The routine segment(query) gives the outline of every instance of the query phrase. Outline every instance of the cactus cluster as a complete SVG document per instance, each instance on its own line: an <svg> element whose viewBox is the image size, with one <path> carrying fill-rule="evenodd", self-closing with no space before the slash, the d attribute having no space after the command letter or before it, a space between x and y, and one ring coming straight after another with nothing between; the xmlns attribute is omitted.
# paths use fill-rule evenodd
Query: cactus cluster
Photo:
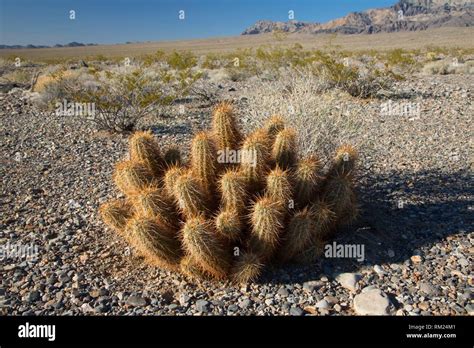
<svg viewBox="0 0 474 348"><path fill-rule="evenodd" d="M316 154L303 158L297 154L296 131L286 125L282 117L272 116L263 127L244 137L238 129L232 104L222 102L213 111L212 129L196 134L191 143L189 164L184 162L177 147L169 149L163 153L155 137L149 132L135 132L129 140L129 159L116 164L113 180L126 197L110 201L99 207L104 222L118 233L150 263L160 267L178 271L192 278L207 279L230 279L236 282L250 282L257 279L266 265L293 262L311 262L321 256L324 243L333 236L339 226L353 221L357 214L357 205L353 185L357 152L350 146L341 146L326 170ZM239 153L240 157L226 157L234 160L222 161L219 155L226 151L233 154Z"/></svg>

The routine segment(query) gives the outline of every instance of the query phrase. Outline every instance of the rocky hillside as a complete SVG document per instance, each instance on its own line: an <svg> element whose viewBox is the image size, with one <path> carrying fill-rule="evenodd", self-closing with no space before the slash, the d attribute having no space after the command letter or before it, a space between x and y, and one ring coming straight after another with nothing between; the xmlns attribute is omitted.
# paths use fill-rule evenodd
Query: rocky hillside
<svg viewBox="0 0 474 348"><path fill-rule="evenodd" d="M474 3L470 0L401 0L393 6L388 8L372 9L362 12L353 12L344 17L333 20L326 23L316 23L293 21L285 22L259 21L244 31L242 35L258 34L274 32L301 33L315 34L320 33L335 33L348 34L405 31L413 31L446 26L454 26L459 27L470 26L474 25Z"/></svg>

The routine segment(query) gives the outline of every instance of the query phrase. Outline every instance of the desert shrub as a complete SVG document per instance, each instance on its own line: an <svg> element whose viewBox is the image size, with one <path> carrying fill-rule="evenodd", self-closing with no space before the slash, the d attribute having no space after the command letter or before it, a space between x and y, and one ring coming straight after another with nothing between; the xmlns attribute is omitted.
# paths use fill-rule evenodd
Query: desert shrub
<svg viewBox="0 0 474 348"><path fill-rule="evenodd" d="M190 52L186 51L181 52L173 51L170 55L166 57L166 61L170 68L175 69L180 71L185 70L189 70L197 66L197 57Z"/></svg>
<svg viewBox="0 0 474 348"><path fill-rule="evenodd" d="M422 73L426 75L436 75L459 74L474 74L474 61L462 62L453 58L441 60L429 62L422 67Z"/></svg>
<svg viewBox="0 0 474 348"><path fill-rule="evenodd" d="M201 73L190 69L186 69L175 71L165 68L157 69L136 65L134 66L120 66L101 71L87 69L73 70L60 70L44 76L46 80L42 88L38 90L41 94L36 103L41 110L50 110L55 107L56 103L64 101L79 103L86 103L93 106L95 112L91 115L82 115L96 124L99 129L121 132L127 132L133 130L139 120L148 115L157 114L161 108L188 94L192 85L201 77Z"/></svg>
<svg viewBox="0 0 474 348"><path fill-rule="evenodd" d="M295 146L295 130L277 117L271 117L265 125L244 138L237 127L234 108L229 103L222 103L214 109L211 129L196 134L191 142L189 163L169 162L167 153L163 154L156 138L149 132L136 132L129 140L129 159L119 162L115 168L113 180L126 199L113 199L101 206L99 210L104 222L128 243L149 264L173 271L179 271L192 279L230 279L238 284L257 280L265 266L294 262L311 263L321 257L325 243L334 237L339 227L354 222L358 212L354 187L357 153L352 146L341 146L333 157L327 172L323 169L317 155L301 156ZM224 150L246 150L246 160L223 161L218 153Z"/></svg>
<svg viewBox="0 0 474 348"><path fill-rule="evenodd" d="M122 73L107 71L100 75L95 76L99 88L84 88L74 90L70 95L75 101L83 103L94 103L96 112L90 119L97 124L99 128L121 132L133 130L138 121L147 115L156 113L161 106L169 105L177 98L187 94L191 85L199 78L198 74L193 74L186 70L179 71L176 75L165 69L158 71L148 71L138 67L132 67Z"/></svg>
<svg viewBox="0 0 474 348"><path fill-rule="evenodd" d="M339 90L327 91L332 83L322 76L317 77L310 71L300 71L289 69L280 76L278 80L270 82L259 80L253 82L251 87L244 92L246 100L243 106L243 117L249 127L255 122L261 126L267 117L273 115L282 115L288 124L297 130L299 151L303 153L310 153L317 152L326 159L339 145L353 141L361 127L363 111L350 104L351 95Z"/></svg>
<svg viewBox="0 0 474 348"><path fill-rule="evenodd" d="M152 54L147 54L141 57L141 59L143 66L147 67L152 66L152 65L157 63L164 62L165 60L166 54L163 50L159 50Z"/></svg>

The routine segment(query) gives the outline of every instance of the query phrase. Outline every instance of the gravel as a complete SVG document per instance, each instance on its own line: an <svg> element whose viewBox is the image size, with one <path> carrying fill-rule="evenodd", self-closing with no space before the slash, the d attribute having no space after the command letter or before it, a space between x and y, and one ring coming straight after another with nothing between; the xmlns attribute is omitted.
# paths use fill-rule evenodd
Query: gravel
<svg viewBox="0 0 474 348"><path fill-rule="evenodd" d="M23 315L345 315L373 313L400 315L472 315L472 264L473 246L471 158L469 148L473 114L471 82L465 75L412 77L398 83L397 91L410 91L411 99L405 101L418 103L422 112L418 118L379 115L381 100L362 101L354 97L347 102L364 105L364 129L357 140L365 144L361 151L358 187L361 216L356 224L340 232L335 241L339 244L364 244L365 260L324 258L311 265L291 265L266 271L258 282L244 286L236 286L226 282L191 282L181 275L148 266L111 231L104 227L97 214L98 205L120 195L111 182L114 164L126 154L127 137L97 131L88 123L78 117L34 116L29 110L28 101L22 90L0 93L1 205L0 244L29 247L35 257L9 257L0 259L0 314ZM167 118L146 120L142 127L151 127L164 146L189 142L192 130L205 128L209 123L209 108L190 105L184 115L174 114ZM238 105L245 82L225 84L221 91L236 90L222 97L234 98ZM341 282L334 278L341 273L358 274L356 282Z"/></svg>

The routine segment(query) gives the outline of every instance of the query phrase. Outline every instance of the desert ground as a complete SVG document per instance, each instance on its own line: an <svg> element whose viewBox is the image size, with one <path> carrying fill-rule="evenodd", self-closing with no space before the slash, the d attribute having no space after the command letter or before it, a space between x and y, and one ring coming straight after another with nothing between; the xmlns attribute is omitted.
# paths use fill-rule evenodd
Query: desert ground
<svg viewBox="0 0 474 348"><path fill-rule="evenodd" d="M364 34L348 35L321 34L317 35L291 34L277 36L273 34L266 34L203 39L172 41L91 46L85 47L30 49L8 49L0 50L0 57L18 56L27 59L43 59L70 58L79 59L97 55L104 55L110 57L132 57L156 52L158 50L168 51L181 50L191 51L197 54L231 52L237 49L254 48L264 45L271 45L278 44L284 46L290 46L297 42L307 49L320 49L330 45L343 49L352 50L387 50L396 48L409 49L417 49L430 46L453 47L472 47L474 43L474 30L471 26L464 28L440 28L423 31L411 32L379 33L368 36Z"/></svg>
<svg viewBox="0 0 474 348"><path fill-rule="evenodd" d="M265 69L278 63L268 54L252 69L237 73L235 66L202 67L202 54L214 54L271 43L269 37L263 36L208 40L73 48L3 51L3 83L8 86L0 94L1 167L1 219L0 240L3 244L35 246L38 252L34 260L10 256L0 259L0 314L14 315L350 315L367 313L397 315L472 315L472 258L473 252L472 189L473 41L473 28L432 30L428 32L301 38L285 37L275 45L301 43L303 50L321 49L336 60L317 72L345 69L335 63L344 58L336 52L343 50L357 52L346 57L361 71L370 66L349 84L336 83L324 74L306 74L299 68L278 66L269 72ZM130 55L151 54L159 49L166 51L185 49L194 52L197 61L186 72L202 69L205 73L193 89L137 122L134 129L151 130L162 146L179 144L186 158L193 132L209 127L213 106L220 100L231 100L234 104L240 125L247 133L261 125L260 116L268 112L286 112L289 122L302 129L321 124L329 127L337 120L333 133L309 133L299 144L303 151L332 143L336 146L348 141L358 149L360 156L356 177L356 188L361 214L354 223L340 230L334 240L337 244L364 245L364 259L322 257L310 264L267 268L257 281L241 285L225 281L193 281L181 274L150 266L113 231L105 226L98 213L98 207L109 199L122 196L111 180L115 163L126 156L129 134L101 129L83 117L58 115L47 104L68 97L67 75L50 75L52 71L74 71L85 86L93 83L92 75L108 69L118 74L126 74L117 62ZM143 66L138 58L131 63L149 74L167 64L156 60ZM389 77L388 69L382 76L372 76L374 60L377 67L390 69L391 83L379 88L373 86ZM279 93L295 104L296 115L278 100ZM411 106L410 112L384 111L387 105ZM27 62L19 68L6 58L17 55ZM397 48L404 50L387 56L371 55L366 51L386 52ZM41 72L37 82L45 86L27 86L35 71ZM328 145L328 153L322 151L321 156L330 159L334 147ZM47 59L63 58L54 69ZM107 56L97 61L86 59L98 55ZM317 58L305 68L320 65ZM232 60L232 53L223 58Z"/></svg>

